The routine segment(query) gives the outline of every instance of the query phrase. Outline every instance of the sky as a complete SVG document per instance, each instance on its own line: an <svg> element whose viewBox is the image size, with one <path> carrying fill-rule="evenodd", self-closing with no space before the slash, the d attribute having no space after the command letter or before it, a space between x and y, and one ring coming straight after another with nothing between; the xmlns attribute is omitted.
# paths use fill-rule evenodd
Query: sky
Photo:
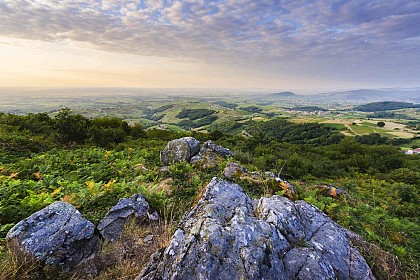
<svg viewBox="0 0 420 280"><path fill-rule="evenodd" d="M125 87L158 88L251 88L293 90L404 87L420 87L420 0L283 0L200 0L196 1L118 0L0 0L0 86L43 87Z"/></svg>

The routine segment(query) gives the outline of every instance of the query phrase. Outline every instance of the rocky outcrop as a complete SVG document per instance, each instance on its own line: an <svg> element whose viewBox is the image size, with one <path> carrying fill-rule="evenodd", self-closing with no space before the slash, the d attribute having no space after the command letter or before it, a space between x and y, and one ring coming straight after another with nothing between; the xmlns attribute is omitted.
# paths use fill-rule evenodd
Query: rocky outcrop
<svg viewBox="0 0 420 280"><path fill-rule="evenodd" d="M127 222L129 218L135 218L139 222L146 220L157 220L158 216L157 212L151 210L149 205L143 195L139 194L136 194L129 198L122 198L115 206L111 208L105 216L100 222L97 228L102 236L105 240L114 241L120 238L124 228L125 223Z"/></svg>
<svg viewBox="0 0 420 280"><path fill-rule="evenodd" d="M99 248L99 239L94 233L95 226L89 221L83 218L80 213L75 207L65 202L56 202L37 212L15 225L7 234L6 239L11 250L20 258L32 257L46 263L47 265L60 266L64 268L70 268L75 267L94 256Z"/></svg>
<svg viewBox="0 0 420 280"><path fill-rule="evenodd" d="M170 243L165 249L154 254L137 279L374 279L370 269L356 248L351 245L347 231L335 223L315 207L303 201L294 202L280 196L266 197L256 200L250 199L238 185L214 178L208 186L205 193L196 206L186 215L171 239Z"/></svg>
<svg viewBox="0 0 420 280"><path fill-rule="evenodd" d="M194 156L199 152L200 148L200 142L192 137L183 137L185 138L176 139L169 142L168 143L163 151L160 152L160 159L163 165L167 165L183 161L189 162L193 156Z"/></svg>
<svg viewBox="0 0 420 280"><path fill-rule="evenodd" d="M232 157L235 155L230 150L219 145L215 144L210 141L206 141L203 146L199 153L193 157L191 159L190 163L202 169L215 169L225 160L230 157Z"/></svg>

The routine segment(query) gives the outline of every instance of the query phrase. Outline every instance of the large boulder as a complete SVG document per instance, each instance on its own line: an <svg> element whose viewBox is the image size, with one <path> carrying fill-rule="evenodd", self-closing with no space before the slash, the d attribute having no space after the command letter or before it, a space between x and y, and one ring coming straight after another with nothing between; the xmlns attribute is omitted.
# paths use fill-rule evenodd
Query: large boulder
<svg viewBox="0 0 420 280"><path fill-rule="evenodd" d="M152 210L143 195L139 194L136 194L129 198L124 198L120 199L118 203L113 207L112 207L101 221L97 227L101 235L105 240L114 241L120 238L124 228L125 223L131 218L135 218L139 222L147 220L157 220L158 216L157 212Z"/></svg>
<svg viewBox="0 0 420 280"><path fill-rule="evenodd" d="M204 143L203 147L198 154L191 158L191 163L203 169L214 169L218 167L223 161L230 157L232 157L235 155L228 149L216 144L209 140Z"/></svg>
<svg viewBox="0 0 420 280"><path fill-rule="evenodd" d="M137 279L280 279L374 279L370 269L357 249L351 245L348 231L338 225L315 207L303 201L294 202L284 197L276 196L252 200L238 185L214 178L208 186L203 196L198 203L183 219L166 248L152 255L150 263L144 268Z"/></svg>
<svg viewBox="0 0 420 280"><path fill-rule="evenodd" d="M197 154L200 150L200 142L192 137L185 137L173 140L169 142L166 146L163 151L160 152L160 159L162 164L167 165L183 161L190 162L191 158Z"/></svg>
<svg viewBox="0 0 420 280"><path fill-rule="evenodd" d="M75 207L65 202L55 202L16 224L7 234L6 239L13 253L20 258L33 258L43 262L48 265L56 266L60 266L64 269L75 267L93 257L99 248L99 239L94 233L95 227L91 222L83 218L80 213Z"/></svg>

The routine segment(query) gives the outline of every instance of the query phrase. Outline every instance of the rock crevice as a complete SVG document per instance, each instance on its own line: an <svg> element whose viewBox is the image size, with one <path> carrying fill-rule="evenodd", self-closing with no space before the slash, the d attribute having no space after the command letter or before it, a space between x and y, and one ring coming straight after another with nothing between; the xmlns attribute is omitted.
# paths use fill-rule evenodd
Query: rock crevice
<svg viewBox="0 0 420 280"><path fill-rule="evenodd" d="M207 188L205 193L196 206L186 215L173 236L167 248L152 257L150 262L136 279L374 279L369 267L356 248L351 245L347 231L338 225L315 207L303 201L293 202L284 197L274 196L253 200L246 195L238 185L214 178Z"/></svg>

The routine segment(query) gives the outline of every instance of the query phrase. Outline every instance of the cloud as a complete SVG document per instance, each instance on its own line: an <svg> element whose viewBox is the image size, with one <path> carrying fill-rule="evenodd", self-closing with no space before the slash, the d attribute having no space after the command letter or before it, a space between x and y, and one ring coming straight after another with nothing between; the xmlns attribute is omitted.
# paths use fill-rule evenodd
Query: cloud
<svg viewBox="0 0 420 280"><path fill-rule="evenodd" d="M86 44L93 48L107 51L148 56L164 56L187 60L218 64L241 65L251 65L277 71L313 71L317 67L324 67L329 74L335 74L334 64L346 63L351 71L368 63L380 67L385 62L391 66L396 67L398 63L411 63L414 69L420 70L420 47L419 43L420 2L415 0L317 0L287 1L269 0L197 0L176 1L172 0L135 0L123 1L117 0L87 1L23 0L2 0L0 4L0 36L46 41L60 41L65 40ZM399 57L399 61L392 61L392 57Z"/></svg>

